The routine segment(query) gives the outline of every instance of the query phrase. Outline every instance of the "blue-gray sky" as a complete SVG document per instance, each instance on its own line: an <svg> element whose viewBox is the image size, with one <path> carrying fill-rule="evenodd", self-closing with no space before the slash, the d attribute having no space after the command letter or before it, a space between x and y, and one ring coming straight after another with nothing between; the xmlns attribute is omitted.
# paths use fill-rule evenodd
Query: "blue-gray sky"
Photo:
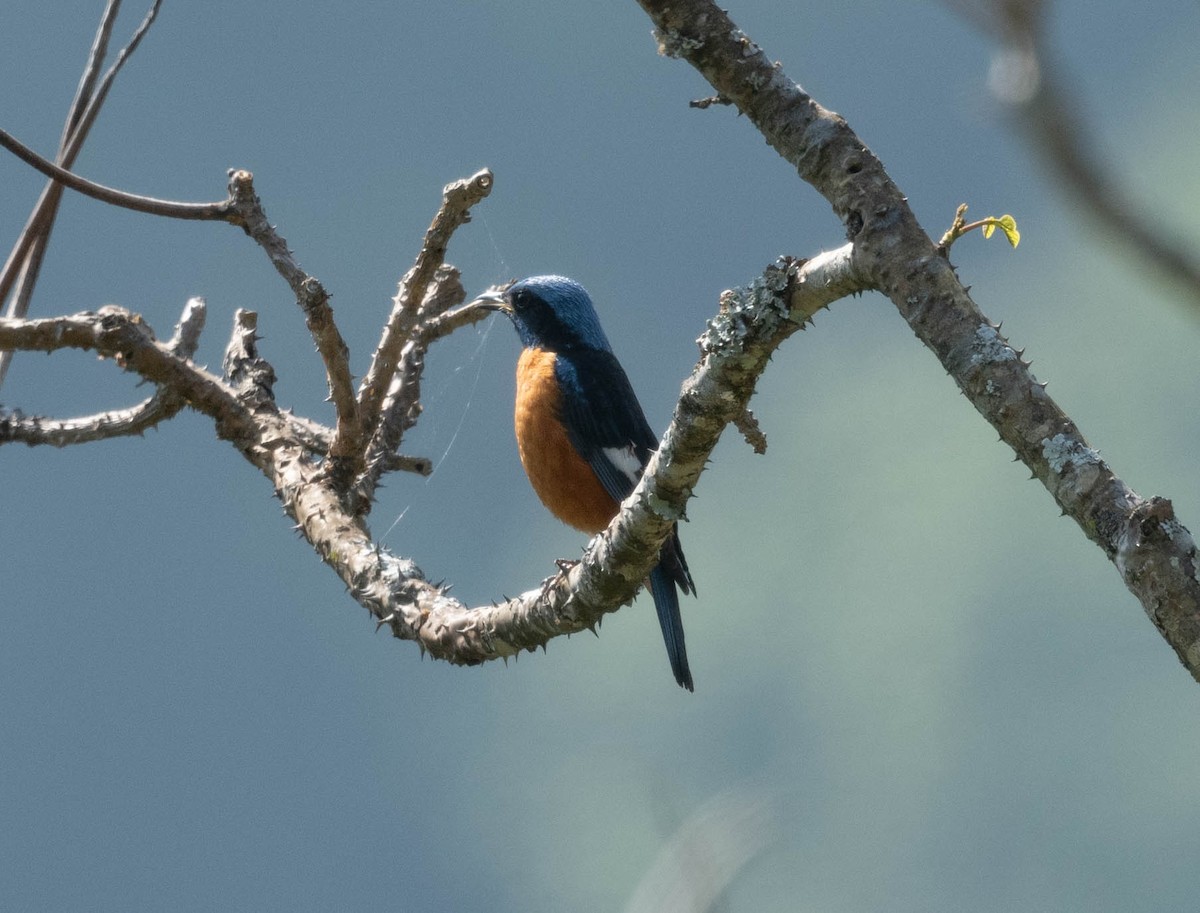
<svg viewBox="0 0 1200 913"><path fill-rule="evenodd" d="M841 301L778 353L754 403L771 447L759 458L731 433L718 449L681 533L701 594L684 606L696 694L673 685L649 600L509 666L453 669L381 634L289 527L263 479L192 414L140 439L67 450L7 448L0 454L0 771L0 908L50 910L619 910L682 822L731 785L760 791L775 803L779 838L728 888L726 910L1082 910L1179 909L1194 895L1200 694L1104 558L1025 473L882 297ZM802 256L841 244L842 230L824 202L731 110L687 108L710 90L686 64L660 58L636 4L166 3L157 24L121 77L76 168L88 177L145 194L195 200L222 198L227 167L250 167L268 211L305 266L327 285L361 375L394 291L448 182L490 165L497 186L450 250L470 289L531 272L565 272L588 286L654 427L662 429L721 289L748 281L779 253ZM1062 197L986 94L990 47L938 3L793 4L758 0L729 7L733 18L822 103L842 113L885 163L930 232L940 234L964 200L976 216L1014 212L1025 237L1019 250L971 236L954 248L959 272L1090 440L1137 491L1171 497L1183 522L1199 526L1196 317ZM393 476L374 513L374 531L472 603L531 588L584 542L544 512L522 478L510 427L515 336L497 321L438 346L430 360L425 415L406 449L439 460L431 480ZM327 420L323 378L296 306L260 251L230 227L166 222L67 197L35 304L36 316L121 303L167 335L189 295L206 296L210 319L199 359L217 366L236 307L256 309L281 402ZM1190 0L1095 5L1056 3L1053 35L1103 156L1171 232L1197 246L1197 35L1200 13ZM42 151L55 145L102 2L7 2L0 14L0 125ZM123 405L144 394L110 364L69 353L18 357L0 397L6 406L64 415ZM0 156L0 240L10 244L43 182L13 158Z"/></svg>

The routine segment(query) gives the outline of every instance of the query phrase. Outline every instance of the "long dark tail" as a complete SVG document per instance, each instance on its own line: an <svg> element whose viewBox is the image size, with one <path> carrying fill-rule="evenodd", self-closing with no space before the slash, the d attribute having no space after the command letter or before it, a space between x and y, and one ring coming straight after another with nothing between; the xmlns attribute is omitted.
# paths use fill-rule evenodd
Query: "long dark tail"
<svg viewBox="0 0 1200 913"><path fill-rule="evenodd" d="M650 573L649 582L671 667L677 682L691 693L694 687L686 652L685 639L676 584L685 592L695 593L695 589L680 547L677 534L673 533L664 545L660 562Z"/></svg>

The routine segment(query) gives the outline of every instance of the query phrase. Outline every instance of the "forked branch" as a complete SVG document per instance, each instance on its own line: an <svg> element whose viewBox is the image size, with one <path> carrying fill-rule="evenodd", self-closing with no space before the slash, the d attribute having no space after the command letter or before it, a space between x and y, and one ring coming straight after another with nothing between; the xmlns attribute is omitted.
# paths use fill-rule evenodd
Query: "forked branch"
<svg viewBox="0 0 1200 913"><path fill-rule="evenodd" d="M821 107L709 0L638 0L655 23L661 52L690 62L720 95L731 100L783 157L797 167L800 176L824 196L847 229L855 268L869 286L887 295L922 342L931 349L966 396L1050 492L1056 502L1105 553L1192 676L1200 680L1200 586L1195 543L1164 498L1142 499L1118 478L1032 374L1028 365L977 307L949 264L919 225L906 200L875 157L841 117Z"/></svg>

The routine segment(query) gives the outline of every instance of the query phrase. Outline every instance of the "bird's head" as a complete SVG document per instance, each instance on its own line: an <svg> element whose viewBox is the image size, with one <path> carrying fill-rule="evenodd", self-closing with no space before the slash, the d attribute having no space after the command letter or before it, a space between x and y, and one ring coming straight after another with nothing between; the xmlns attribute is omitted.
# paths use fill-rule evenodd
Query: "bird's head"
<svg viewBox="0 0 1200 913"><path fill-rule="evenodd" d="M484 293L475 300L474 305L504 312L510 317L524 345L560 353L581 349L611 350L588 293L579 283L565 277L549 275L531 277L514 283L505 290Z"/></svg>

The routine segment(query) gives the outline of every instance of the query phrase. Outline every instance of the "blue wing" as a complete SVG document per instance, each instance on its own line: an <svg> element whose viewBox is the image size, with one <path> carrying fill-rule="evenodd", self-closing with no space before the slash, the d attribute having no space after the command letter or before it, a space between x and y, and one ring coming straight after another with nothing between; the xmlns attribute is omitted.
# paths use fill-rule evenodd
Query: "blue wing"
<svg viewBox="0 0 1200 913"><path fill-rule="evenodd" d="M563 399L563 422L572 445L593 470L607 493L619 503L632 492L658 441L647 421L626 374L612 352L592 350L557 355L555 369Z"/></svg>

